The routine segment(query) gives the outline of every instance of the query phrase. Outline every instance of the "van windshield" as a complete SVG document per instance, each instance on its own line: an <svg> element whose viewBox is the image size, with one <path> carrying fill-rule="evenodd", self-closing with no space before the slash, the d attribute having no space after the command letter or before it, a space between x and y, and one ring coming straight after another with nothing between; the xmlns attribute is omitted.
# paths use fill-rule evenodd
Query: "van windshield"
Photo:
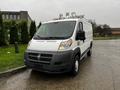
<svg viewBox="0 0 120 90"><path fill-rule="evenodd" d="M75 27L76 21L61 21L63 22L59 22L47 23L40 26L40 27L34 36L33 39L66 39L72 36L73 32Z"/></svg>

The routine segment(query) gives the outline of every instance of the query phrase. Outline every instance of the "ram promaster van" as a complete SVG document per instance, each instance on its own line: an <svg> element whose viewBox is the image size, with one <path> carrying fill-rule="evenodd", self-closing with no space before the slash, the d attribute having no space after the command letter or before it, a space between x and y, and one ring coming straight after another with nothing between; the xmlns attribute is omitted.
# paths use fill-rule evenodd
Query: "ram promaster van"
<svg viewBox="0 0 120 90"><path fill-rule="evenodd" d="M29 68L31 68L34 70L50 73L58 73L71 72L72 75L77 75L79 71L80 61L81 60L82 60L84 56L89 55L87 56L91 56L93 39L93 33L92 26L90 22L84 18L70 18L68 19L64 19L49 21L42 24L32 39L29 43L27 50L26 50L24 58L26 66Z"/></svg>

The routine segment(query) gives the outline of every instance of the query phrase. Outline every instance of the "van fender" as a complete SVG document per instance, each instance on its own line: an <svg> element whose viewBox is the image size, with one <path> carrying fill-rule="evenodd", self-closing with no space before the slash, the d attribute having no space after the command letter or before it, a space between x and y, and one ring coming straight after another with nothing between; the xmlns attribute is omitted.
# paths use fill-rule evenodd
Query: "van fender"
<svg viewBox="0 0 120 90"><path fill-rule="evenodd" d="M81 56L81 51L79 47L78 47L73 50L73 54L72 57L74 61L74 57L78 54L80 58Z"/></svg>

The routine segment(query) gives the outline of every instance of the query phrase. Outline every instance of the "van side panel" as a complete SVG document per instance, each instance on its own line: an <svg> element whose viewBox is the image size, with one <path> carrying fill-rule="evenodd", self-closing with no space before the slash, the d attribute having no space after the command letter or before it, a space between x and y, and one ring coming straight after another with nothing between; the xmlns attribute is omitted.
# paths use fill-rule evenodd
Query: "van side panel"
<svg viewBox="0 0 120 90"><path fill-rule="evenodd" d="M92 30L92 26L91 23L90 23L86 21L84 21L84 25L83 26L85 33L86 39L84 45L85 43L85 49L88 49L90 46L90 44L93 40L92 41L93 37L92 39L93 35L92 32L93 34Z"/></svg>

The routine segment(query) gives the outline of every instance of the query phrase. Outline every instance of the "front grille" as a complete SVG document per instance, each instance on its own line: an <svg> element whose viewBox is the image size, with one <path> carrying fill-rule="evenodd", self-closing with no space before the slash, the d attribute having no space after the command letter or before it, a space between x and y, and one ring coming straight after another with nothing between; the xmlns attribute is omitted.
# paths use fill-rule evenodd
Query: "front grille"
<svg viewBox="0 0 120 90"><path fill-rule="evenodd" d="M41 56L46 57L52 57L52 54L41 54Z"/></svg>
<svg viewBox="0 0 120 90"><path fill-rule="evenodd" d="M28 53L28 59L33 62L38 62L44 64L42 63L46 64L50 64L51 61L53 56L52 54L48 54L38 53Z"/></svg>

